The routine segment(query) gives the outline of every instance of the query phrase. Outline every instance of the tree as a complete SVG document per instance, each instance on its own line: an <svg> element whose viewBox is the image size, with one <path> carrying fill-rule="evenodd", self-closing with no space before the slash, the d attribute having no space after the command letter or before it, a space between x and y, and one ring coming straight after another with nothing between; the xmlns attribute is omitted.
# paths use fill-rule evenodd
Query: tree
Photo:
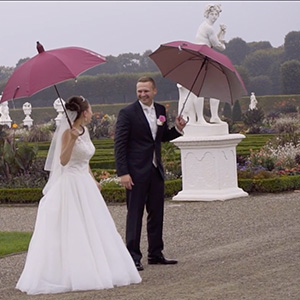
<svg viewBox="0 0 300 300"><path fill-rule="evenodd" d="M289 32L285 37L284 47L285 55L285 59L287 60L291 60L295 59L300 60L300 31L291 31L293 32Z"/></svg>
<svg viewBox="0 0 300 300"><path fill-rule="evenodd" d="M159 69L152 59L148 56L153 52L150 50L148 50L143 53L143 54L140 61L141 68L141 72L159 72Z"/></svg>
<svg viewBox="0 0 300 300"><path fill-rule="evenodd" d="M242 115L242 121L243 121L245 125L249 126L249 133L255 134L253 133L259 133L260 129L259 129L262 123L264 118L264 114L263 110L259 107L258 108L253 110L249 110Z"/></svg>
<svg viewBox="0 0 300 300"><path fill-rule="evenodd" d="M233 122L241 121L242 119L242 113L240 105L239 100L236 100L234 103L232 111L232 118Z"/></svg>
<svg viewBox="0 0 300 300"><path fill-rule="evenodd" d="M0 81L4 81L8 80L8 79L11 75L13 72L14 68L10 67L0 66Z"/></svg>
<svg viewBox="0 0 300 300"><path fill-rule="evenodd" d="M265 41L262 41L258 42L252 42L247 44L249 48L249 53L252 53L258 50L271 49L272 47L270 43L271 42Z"/></svg>
<svg viewBox="0 0 300 300"><path fill-rule="evenodd" d="M243 81L246 87L248 86L250 80L247 68L244 66L235 66L236 70L239 74Z"/></svg>
<svg viewBox="0 0 300 300"><path fill-rule="evenodd" d="M282 90L284 94L299 94L300 92L300 61L296 60L291 60L282 64L280 68L280 78Z"/></svg>
<svg viewBox="0 0 300 300"><path fill-rule="evenodd" d="M272 94L272 82L270 78L268 76L264 75L260 75L260 76L251 77L250 80L248 87L249 92L250 91L254 91L256 95L268 95Z"/></svg>
<svg viewBox="0 0 300 300"><path fill-rule="evenodd" d="M231 105L227 102L226 101L224 105L223 114L224 118L228 119L232 119L232 114Z"/></svg>
<svg viewBox="0 0 300 300"><path fill-rule="evenodd" d="M231 61L234 65L241 65L243 60L249 52L249 48L246 42L240 38L235 38L231 40L226 45L226 49L222 52L227 56L228 56Z"/></svg>
<svg viewBox="0 0 300 300"><path fill-rule="evenodd" d="M258 50L246 56L245 60L244 60L243 64L247 69L250 75L253 76L265 75L269 75L270 68L273 62L273 58L271 54L272 53L267 50Z"/></svg>
<svg viewBox="0 0 300 300"><path fill-rule="evenodd" d="M20 66L21 65L30 59L29 57L21 59L20 59L16 65L16 67Z"/></svg>

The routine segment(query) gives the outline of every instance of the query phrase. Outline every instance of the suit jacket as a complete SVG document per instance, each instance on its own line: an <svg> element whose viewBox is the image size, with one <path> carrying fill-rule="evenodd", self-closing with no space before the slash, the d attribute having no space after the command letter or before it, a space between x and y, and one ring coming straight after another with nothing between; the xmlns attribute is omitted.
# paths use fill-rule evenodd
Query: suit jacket
<svg viewBox="0 0 300 300"><path fill-rule="evenodd" d="M164 176L164 172L161 157L161 142L172 140L180 136L175 127L168 129L167 121L162 125L158 127L155 141L153 139L148 121L138 100L137 101L120 110L116 126L114 145L116 166L118 177L129 173L134 182L142 182L148 179L151 174L153 151L155 150L157 162L157 166L163 178ZM166 116L166 111L164 106L154 102L157 119L160 115Z"/></svg>

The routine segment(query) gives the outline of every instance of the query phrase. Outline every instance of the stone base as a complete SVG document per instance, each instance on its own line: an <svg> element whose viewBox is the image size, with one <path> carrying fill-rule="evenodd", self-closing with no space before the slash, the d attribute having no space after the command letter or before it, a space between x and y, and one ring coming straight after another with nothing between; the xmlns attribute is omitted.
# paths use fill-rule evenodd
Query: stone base
<svg viewBox="0 0 300 300"><path fill-rule="evenodd" d="M209 124L211 123L203 124L196 124L198 123L190 124L188 123L184 129L184 137L194 137L213 136L224 135L228 135L229 131L228 128L228 124L224 122L225 123L215 123Z"/></svg>
<svg viewBox="0 0 300 300"><path fill-rule="evenodd" d="M26 116L24 120L23 121L23 125L29 127L29 129L32 125L33 127L33 120L30 116Z"/></svg>
<svg viewBox="0 0 300 300"><path fill-rule="evenodd" d="M0 125L7 125L10 129L11 127L12 120L0 120Z"/></svg>
<svg viewBox="0 0 300 300"><path fill-rule="evenodd" d="M230 189L214 190L194 190L180 191L177 195L172 198L172 200L177 201L213 201L218 200L222 201L231 199L236 198L248 196L248 193L247 193L240 188L228 188Z"/></svg>
<svg viewBox="0 0 300 300"><path fill-rule="evenodd" d="M228 134L209 136L192 136L184 133L184 135L172 141L180 149L181 153L182 183L182 190L172 199L179 201L202 201L225 200L233 198L248 196L248 194L238 187L236 156L236 146L245 136L241 134Z"/></svg>

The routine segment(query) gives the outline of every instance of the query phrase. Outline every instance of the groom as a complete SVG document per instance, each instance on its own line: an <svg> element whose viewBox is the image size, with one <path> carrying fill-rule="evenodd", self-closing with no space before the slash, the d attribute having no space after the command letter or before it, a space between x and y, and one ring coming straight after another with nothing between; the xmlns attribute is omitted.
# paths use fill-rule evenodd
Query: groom
<svg viewBox="0 0 300 300"><path fill-rule="evenodd" d="M163 241L162 237L163 227L164 201L164 172L161 157L161 142L172 140L180 136L185 125L185 122L181 116L176 117L176 126L170 129L168 128L165 107L153 101L157 91L155 81L150 77L142 77L137 81L136 90L138 100L124 108L120 110L116 124L115 141L115 153L117 173L121 180L121 183L126 189L127 216L126 223L126 244L138 270L140 271L144 269L141 262L142 254L140 250L140 242L144 207L146 207L147 214L148 256L148 264L176 264L177 260L170 260L165 258L162 252L163 248Z"/></svg>

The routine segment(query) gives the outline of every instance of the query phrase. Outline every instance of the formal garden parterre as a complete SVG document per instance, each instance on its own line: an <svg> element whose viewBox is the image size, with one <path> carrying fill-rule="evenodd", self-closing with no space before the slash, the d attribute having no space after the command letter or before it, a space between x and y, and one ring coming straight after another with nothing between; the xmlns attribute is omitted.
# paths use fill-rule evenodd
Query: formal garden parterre
<svg viewBox="0 0 300 300"><path fill-rule="evenodd" d="M247 110L244 104L230 114L226 113L225 105L223 105L223 119L227 121L229 125L230 133L242 133L246 136L237 147L238 186L248 193L263 192L277 192L300 189L300 146L299 119L298 107L294 97L287 97L290 101L285 100L274 102L273 110L268 110L261 104L255 111ZM0 203L7 203L38 202L42 196L42 190L48 178L48 173L43 168L52 136L55 129L55 123L53 119L46 123L35 125L29 129L15 123L11 128L0 126ZM101 182L103 195L107 202L123 202L125 198L125 190L120 186L115 167L113 143L114 129L117 112L123 106L119 106L113 114L109 114L96 110L88 128L96 150L91 160L90 165L96 179ZM172 142L163 143L162 153L165 169L165 197L169 198L175 195L182 189L180 151ZM175 121L177 101L165 103L168 115L168 119L170 126ZM233 112L241 114L233 116Z"/></svg>

